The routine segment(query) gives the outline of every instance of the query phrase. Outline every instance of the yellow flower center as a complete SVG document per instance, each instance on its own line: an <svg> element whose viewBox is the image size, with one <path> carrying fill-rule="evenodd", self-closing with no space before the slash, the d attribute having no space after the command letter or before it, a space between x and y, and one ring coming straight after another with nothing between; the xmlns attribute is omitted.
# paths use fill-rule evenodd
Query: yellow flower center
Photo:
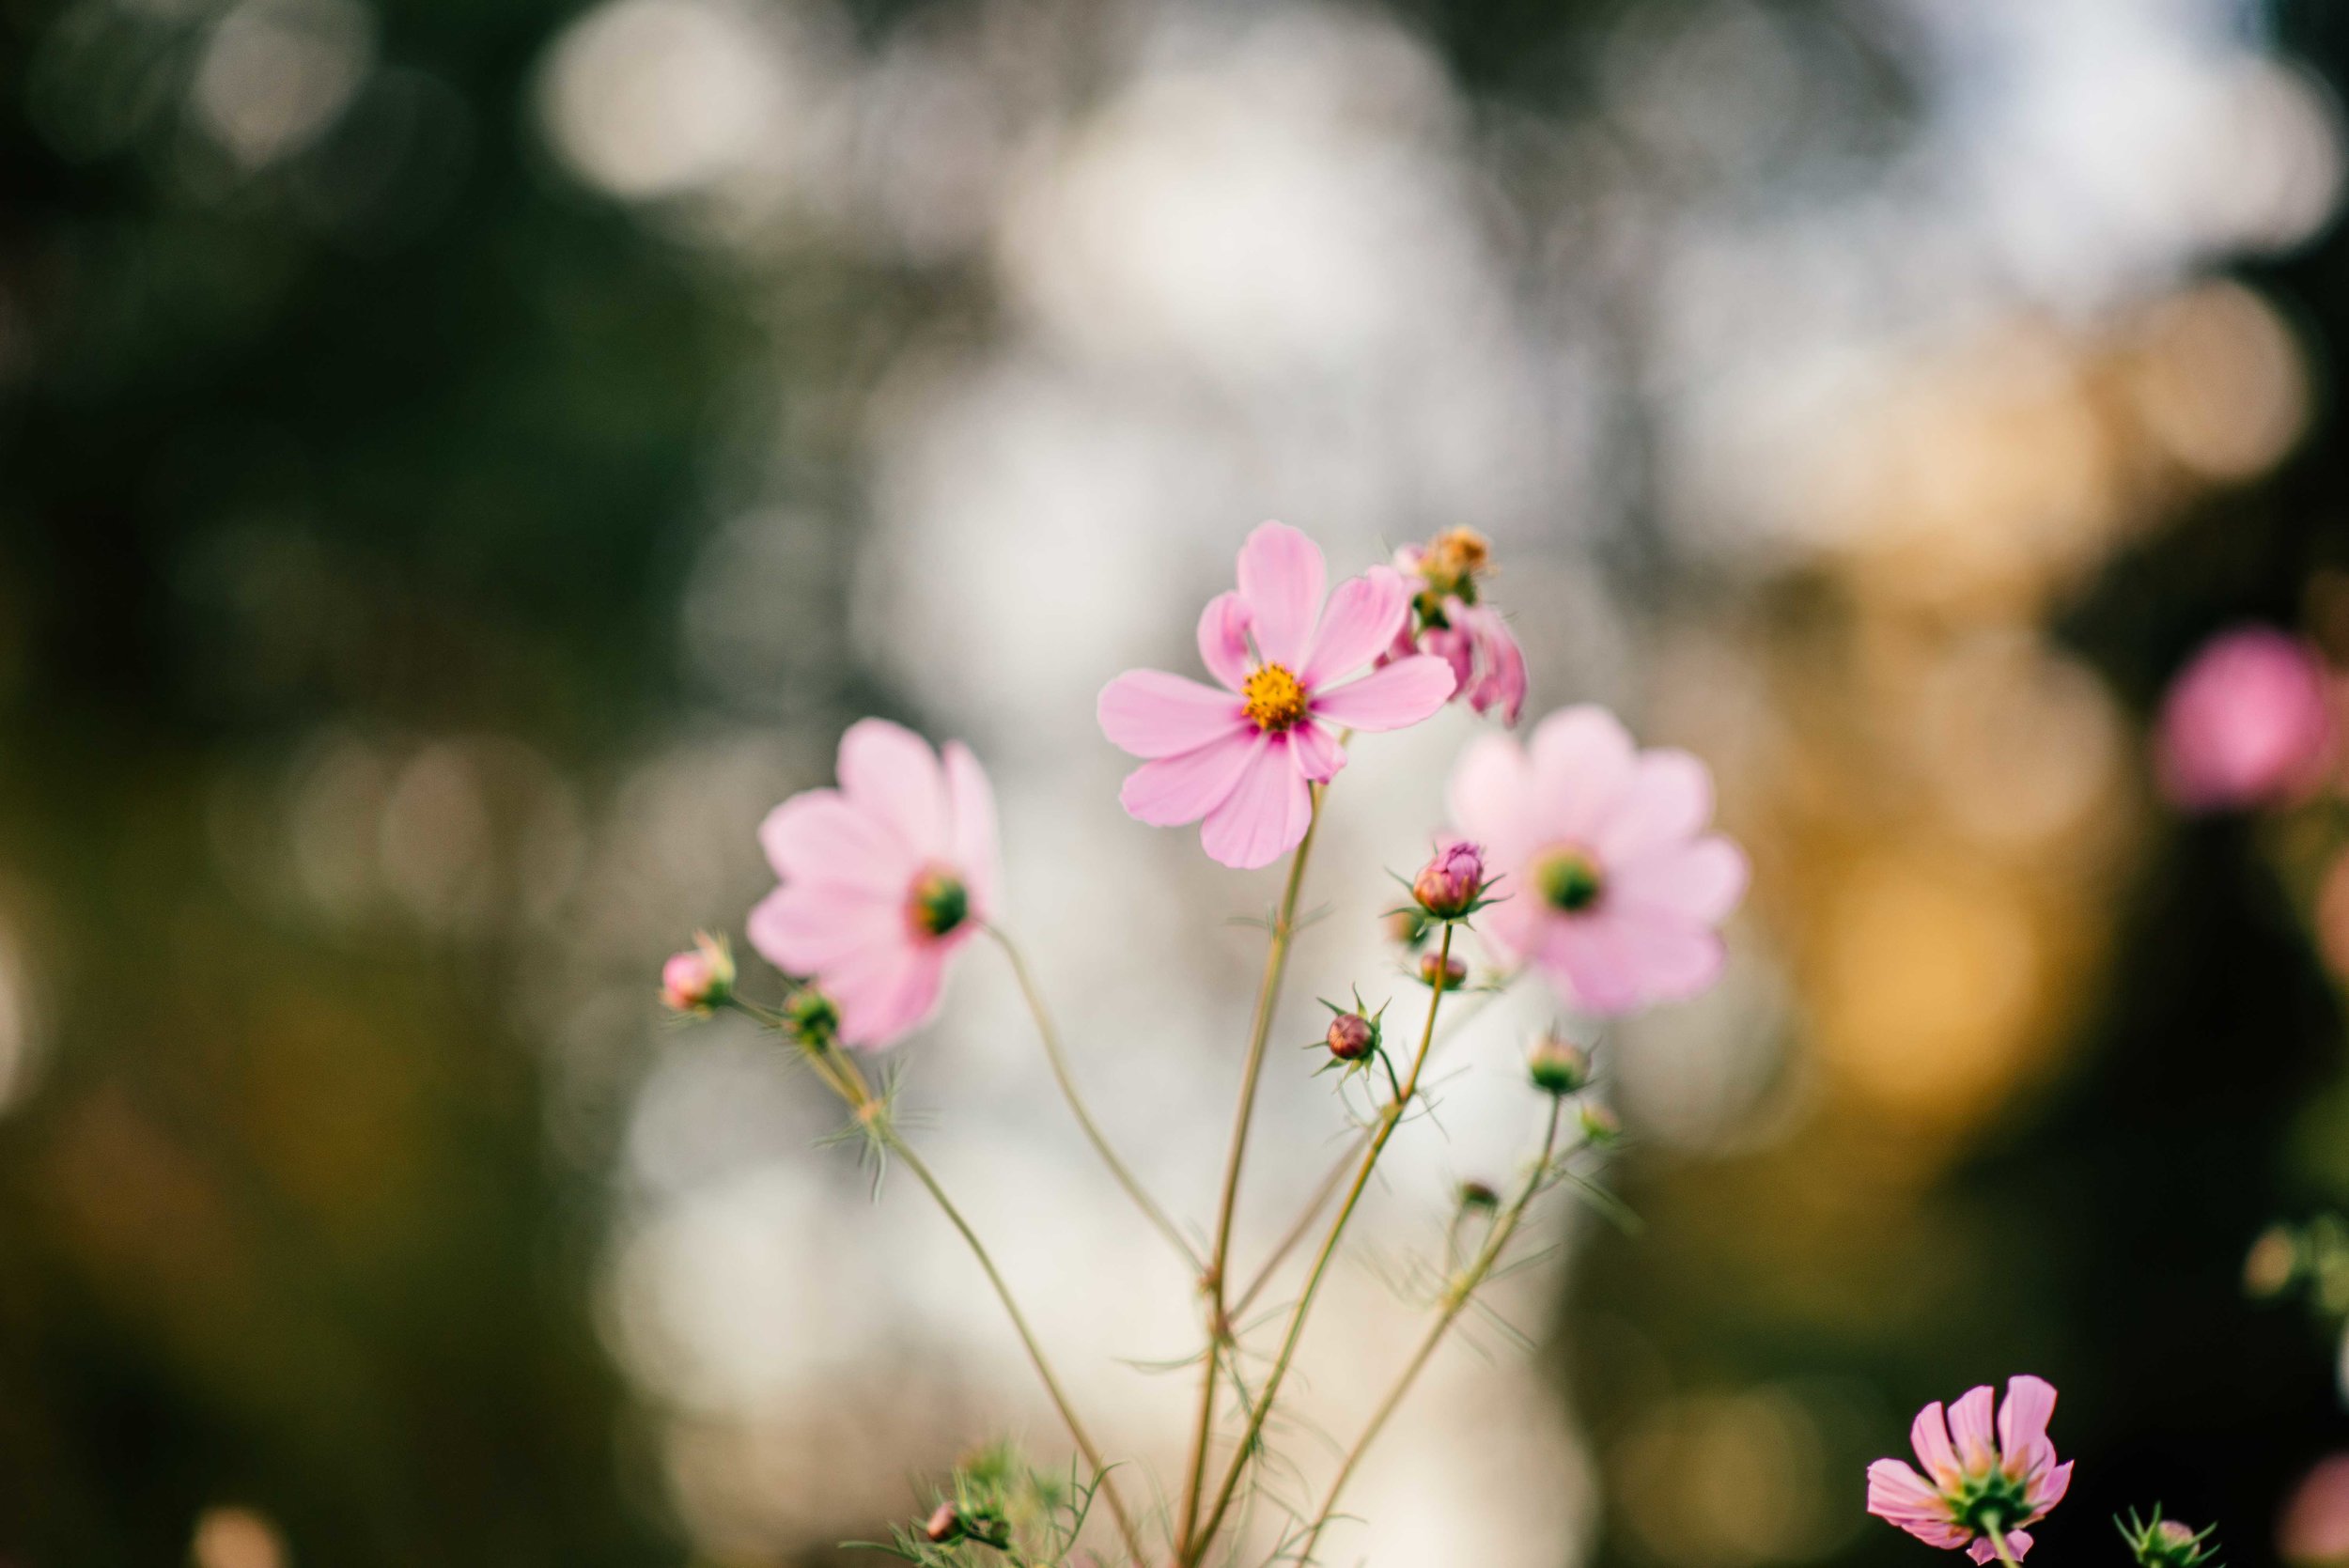
<svg viewBox="0 0 2349 1568"><path fill-rule="evenodd" d="M1291 728L1306 715L1306 695L1299 680L1285 666L1270 662L1252 671L1243 682L1244 712L1263 731L1276 733Z"/></svg>

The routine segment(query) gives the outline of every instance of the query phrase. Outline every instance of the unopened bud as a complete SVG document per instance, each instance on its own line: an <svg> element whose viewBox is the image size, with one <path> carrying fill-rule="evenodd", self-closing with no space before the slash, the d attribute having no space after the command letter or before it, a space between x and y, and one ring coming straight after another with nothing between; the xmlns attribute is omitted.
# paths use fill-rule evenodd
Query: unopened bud
<svg viewBox="0 0 2349 1568"><path fill-rule="evenodd" d="M662 964L661 994L664 1005L680 1014L706 1016L730 998L737 971L725 942L706 933L695 933L693 949L673 955Z"/></svg>
<svg viewBox="0 0 2349 1568"><path fill-rule="evenodd" d="M1457 838L1439 841L1433 856L1414 880L1412 892L1421 908L1430 916L1440 920L1455 919L1468 913L1475 903L1485 877L1481 850L1476 845Z"/></svg>
<svg viewBox="0 0 2349 1568"><path fill-rule="evenodd" d="M941 1502L924 1525L922 1532L926 1539L934 1544L948 1544L960 1539L964 1532L963 1521L953 1502Z"/></svg>
<svg viewBox="0 0 2349 1568"><path fill-rule="evenodd" d="M1604 1146L1615 1142L1622 1135L1622 1124L1610 1109L1593 1101L1585 1100L1579 1105L1578 1120L1585 1142L1595 1146Z"/></svg>
<svg viewBox="0 0 2349 1568"><path fill-rule="evenodd" d="M1591 1057L1587 1049L1562 1037L1551 1035L1540 1041L1529 1056L1528 1066L1532 1080L1537 1088L1552 1095L1563 1096L1578 1093L1591 1082Z"/></svg>
<svg viewBox="0 0 2349 1568"><path fill-rule="evenodd" d="M1356 1062L1369 1053L1377 1043L1379 1031L1375 1021L1356 1012L1339 1013L1332 1018L1326 1034L1328 1048L1332 1056L1342 1062Z"/></svg>
<svg viewBox="0 0 2349 1568"><path fill-rule="evenodd" d="M839 1022L838 1007L828 996L811 985L801 986L790 994L784 1005L783 1013L788 1032L802 1047L815 1051L826 1050L836 1043Z"/></svg>
<svg viewBox="0 0 2349 1568"><path fill-rule="evenodd" d="M1498 1191L1486 1183L1471 1179L1461 1183L1456 1193L1461 1209L1489 1211L1498 1207L1500 1197Z"/></svg>
<svg viewBox="0 0 2349 1568"><path fill-rule="evenodd" d="M1408 950L1415 951L1424 942L1430 929L1430 923L1423 911L1415 907L1404 907L1393 910L1386 918L1386 929L1390 939Z"/></svg>
<svg viewBox="0 0 2349 1568"><path fill-rule="evenodd" d="M1466 980L1468 968L1464 960L1457 957L1445 958L1436 952L1428 952L1423 955L1418 972L1423 983L1439 991L1456 990Z"/></svg>

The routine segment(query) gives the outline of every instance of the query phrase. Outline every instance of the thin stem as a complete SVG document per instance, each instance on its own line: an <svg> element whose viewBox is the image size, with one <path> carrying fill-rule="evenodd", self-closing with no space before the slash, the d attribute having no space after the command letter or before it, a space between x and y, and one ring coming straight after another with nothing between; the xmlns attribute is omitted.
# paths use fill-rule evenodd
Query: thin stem
<svg viewBox="0 0 2349 1568"><path fill-rule="evenodd" d="M1292 1312L1285 1336L1205 1522L1190 1538L1180 1559L1186 1564L1197 1564L1221 1527L1294 1357L1312 1306L1350 1219L1365 1190L1377 1161L1414 1094L1434 1037L1436 1022L1446 988L1442 981L1455 926L1448 921L1444 925L1426 1020L1401 1095L1383 1111L1352 1183L1310 1270L1301 1294Z"/></svg>
<svg viewBox="0 0 2349 1568"><path fill-rule="evenodd" d="M1299 1564L1311 1563L1314 1550L1357 1466L1402 1402L1445 1336L1498 1263L1532 1203L1547 1186L1555 1154L1563 1104L1563 1098L1553 1097L1539 1158L1509 1209L1505 1210L1471 1265L1446 1290L1441 1310L1400 1375L1344 1458L1297 1555Z"/></svg>
<svg viewBox="0 0 2349 1568"><path fill-rule="evenodd" d="M1234 1318L1242 1317L1285 1259L1302 1240L1330 1201L1335 1196L1373 1129L1365 1127L1357 1129L1352 1142L1343 1150L1306 1204L1245 1288L1233 1302L1229 1311ZM1433 1049L1439 1050L1477 1017L1502 990L1498 988L1481 993L1475 1001L1466 1003L1466 1012L1456 1007L1448 1017ZM1503 988L1513 976L1505 976L1497 985Z"/></svg>
<svg viewBox="0 0 2349 1568"><path fill-rule="evenodd" d="M914 1174L967 1245L993 1288L1029 1358L1081 1455L1097 1477L1099 1488L1136 1568L1149 1561L1142 1542L1108 1467L1050 1366L1043 1349L988 1250L933 1173L889 1123L884 1103L874 1096L853 1062L827 1048L808 1052L863 1125Z"/></svg>
<svg viewBox="0 0 2349 1568"><path fill-rule="evenodd" d="M985 928L1004 952L1034 1022L1051 1069L1063 1095L1096 1153L1144 1217L1182 1256L1194 1273L1205 1266L1195 1249L1124 1162L1091 1114L1077 1087L1057 1032L1024 957L1010 937L999 927L988 924Z"/></svg>
<svg viewBox="0 0 2349 1568"><path fill-rule="evenodd" d="M1203 1281L1210 1301L1207 1316L1208 1343L1180 1515L1182 1523L1177 1538L1177 1556L1189 1560L1212 1436L1221 1346L1231 1338L1226 1279L1235 1210L1248 1137L1268 1041L1294 934L1296 908L1321 816L1326 786L1314 784L1308 828L1293 854L1284 889L1272 924L1267 960L1258 996L1221 1185L1213 1247Z"/></svg>
<svg viewBox="0 0 2349 1568"><path fill-rule="evenodd" d="M2001 1529L1994 1524L1986 1527L1985 1533L1996 1554L2005 1568L2019 1568L2019 1562L2010 1546L2005 1534Z"/></svg>

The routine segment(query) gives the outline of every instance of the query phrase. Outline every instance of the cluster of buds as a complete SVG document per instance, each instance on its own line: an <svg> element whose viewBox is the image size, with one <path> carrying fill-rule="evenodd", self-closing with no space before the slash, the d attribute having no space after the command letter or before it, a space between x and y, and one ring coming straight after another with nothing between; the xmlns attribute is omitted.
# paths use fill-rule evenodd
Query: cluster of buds
<svg viewBox="0 0 2349 1568"><path fill-rule="evenodd" d="M1457 697L1480 714L1498 712L1506 724L1518 722L1529 683L1523 652L1498 611L1479 601L1481 579L1490 571L1490 546L1474 529L1456 527L1441 532L1424 545L1405 546L1395 553L1394 567L1418 584L1409 616L1386 660L1419 654L1443 658L1455 671Z"/></svg>
<svg viewBox="0 0 2349 1568"><path fill-rule="evenodd" d="M704 932L695 933L693 949L675 954L665 961L661 969L661 998L665 1007L683 1016L707 1017L731 1000L737 970L725 940Z"/></svg>
<svg viewBox="0 0 2349 1568"><path fill-rule="evenodd" d="M2162 1518L2157 1505L2149 1520L2139 1520L2133 1510L2125 1519L2116 1516L2114 1522L2139 1568L2201 1568L2217 1556L2217 1546L2211 1538L2217 1527L2206 1527L2199 1531L2178 1520Z"/></svg>

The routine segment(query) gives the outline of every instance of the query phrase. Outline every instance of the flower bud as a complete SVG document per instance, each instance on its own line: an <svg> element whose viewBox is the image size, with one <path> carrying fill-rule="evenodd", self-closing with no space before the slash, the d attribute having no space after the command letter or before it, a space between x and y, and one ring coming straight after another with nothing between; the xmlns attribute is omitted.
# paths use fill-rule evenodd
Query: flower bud
<svg viewBox="0 0 2349 1568"><path fill-rule="evenodd" d="M813 986L801 986L788 996L782 1010L788 1033L801 1046L813 1051L825 1051L836 1043L839 1021L838 1008L832 999Z"/></svg>
<svg viewBox="0 0 2349 1568"><path fill-rule="evenodd" d="M1441 920L1456 919L1468 913L1475 903L1485 878L1481 848L1466 840L1449 838L1439 841L1432 858L1419 873L1411 890L1420 906L1429 916Z"/></svg>
<svg viewBox="0 0 2349 1568"><path fill-rule="evenodd" d="M1605 1106L1587 1099L1580 1102L1578 1108L1578 1119L1584 1141L1590 1145L1602 1147L1617 1141L1622 1134L1621 1123L1614 1113Z"/></svg>
<svg viewBox="0 0 2349 1568"><path fill-rule="evenodd" d="M1337 1014L1331 1020L1325 1038L1331 1056L1342 1062L1359 1061L1377 1044L1378 1029L1375 1022L1356 1011Z"/></svg>
<svg viewBox="0 0 2349 1568"><path fill-rule="evenodd" d="M662 964L661 1000L672 1012L704 1017L729 1000L737 972L725 942L706 933L695 933L693 949L673 955Z"/></svg>
<svg viewBox="0 0 2349 1568"><path fill-rule="evenodd" d="M962 1518L953 1502L941 1501L925 1524L922 1532L926 1539L934 1544L947 1544L958 1540L964 1532Z"/></svg>
<svg viewBox="0 0 2349 1568"><path fill-rule="evenodd" d="M1430 927L1430 923L1423 911L1413 905L1391 910L1385 921L1388 937L1408 951L1416 951L1426 939Z"/></svg>
<svg viewBox="0 0 2349 1568"><path fill-rule="evenodd" d="M1471 1179L1461 1182L1457 1191L1457 1202L1463 1210L1491 1211L1498 1207L1501 1196L1494 1188L1484 1182Z"/></svg>
<svg viewBox="0 0 2349 1568"><path fill-rule="evenodd" d="M1432 951L1423 954L1418 975L1423 983L1437 990L1457 990L1466 980L1468 970L1466 962L1458 957L1442 958L1439 953Z"/></svg>
<svg viewBox="0 0 2349 1568"><path fill-rule="evenodd" d="M2245 1260L2243 1278L2246 1294L2255 1298L2272 1298L2284 1293L2294 1282L2300 1270L2300 1249L2295 1234L2290 1226L2276 1225L2263 1232L2253 1245Z"/></svg>
<svg viewBox="0 0 2349 1568"><path fill-rule="evenodd" d="M1536 1088L1553 1095L1563 1096L1578 1093L1591 1082L1591 1058L1588 1050L1562 1037L1550 1035L1538 1042L1530 1055L1528 1064L1530 1076Z"/></svg>

